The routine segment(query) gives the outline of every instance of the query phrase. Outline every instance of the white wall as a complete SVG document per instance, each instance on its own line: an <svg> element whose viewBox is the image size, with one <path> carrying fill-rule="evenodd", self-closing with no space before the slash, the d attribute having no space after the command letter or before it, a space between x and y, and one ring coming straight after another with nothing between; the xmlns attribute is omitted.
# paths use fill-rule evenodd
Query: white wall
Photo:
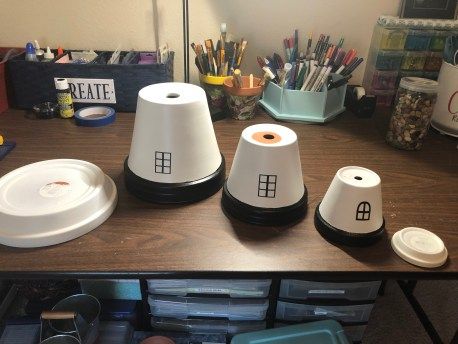
<svg viewBox="0 0 458 344"><path fill-rule="evenodd" d="M369 48L373 26L380 14L397 15L400 0L189 0L190 24L190 42L203 42L207 38L218 39L220 23L226 21L229 34L238 39L243 36L248 42L248 48L242 67L242 72L261 74L256 62L256 55L270 55L275 51L282 53L282 38L292 35L295 28L299 29L300 47L303 47L308 32L313 31L315 39L320 33L329 33L336 42L343 35L345 39L344 48L354 47L360 56L366 57ZM0 0L0 46L24 46L27 41L38 39L42 45L50 45L55 47L59 44L65 48L82 49L114 49L121 43L123 50L146 50L155 48L154 40L152 6L153 0L18 0ZM181 0L158 0L160 43L166 42L177 52L175 66L175 80L183 80L183 54ZM193 62L194 54L191 49L191 81L196 82L196 68ZM362 64L354 75L354 82L360 82L364 71Z"/></svg>

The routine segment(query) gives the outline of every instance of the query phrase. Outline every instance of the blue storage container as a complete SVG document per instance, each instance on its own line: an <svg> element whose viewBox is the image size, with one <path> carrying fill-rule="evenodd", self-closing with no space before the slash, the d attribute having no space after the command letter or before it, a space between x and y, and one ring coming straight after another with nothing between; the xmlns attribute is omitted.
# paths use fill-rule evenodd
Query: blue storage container
<svg viewBox="0 0 458 344"><path fill-rule="evenodd" d="M237 335L232 339L231 344L348 344L349 342L341 325L337 322L333 320L324 320L326 321L321 321L284 327Z"/></svg>

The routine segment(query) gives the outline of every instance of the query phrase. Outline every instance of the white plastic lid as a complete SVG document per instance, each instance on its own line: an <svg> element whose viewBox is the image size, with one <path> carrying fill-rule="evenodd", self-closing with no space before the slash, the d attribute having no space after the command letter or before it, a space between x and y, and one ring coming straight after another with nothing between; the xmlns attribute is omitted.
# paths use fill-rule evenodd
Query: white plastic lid
<svg viewBox="0 0 458 344"><path fill-rule="evenodd" d="M117 193L115 183L95 165L85 161L68 159L57 159L39 162L24 166L13 171L0 178L0 244L17 247L37 247L53 245L74 239L96 228L110 216L117 204Z"/></svg>
<svg viewBox="0 0 458 344"><path fill-rule="evenodd" d="M46 52L44 54L44 58L47 59L53 59L54 57L54 53L52 53L49 46L48 45Z"/></svg>
<svg viewBox="0 0 458 344"><path fill-rule="evenodd" d="M69 85L67 79L63 78L57 78L55 82L55 86L57 90L65 90L69 88Z"/></svg>
<svg viewBox="0 0 458 344"><path fill-rule="evenodd" d="M438 82L433 80L417 77L403 77L400 82L400 87L401 87L408 90L416 92L429 93L437 93L438 83Z"/></svg>
<svg viewBox="0 0 458 344"><path fill-rule="evenodd" d="M415 227L407 227L395 233L390 241L393 249L401 258L410 263L422 267L431 268L438 267L444 264L447 258L448 254L447 250L442 240L438 236L431 232L421 228Z"/></svg>

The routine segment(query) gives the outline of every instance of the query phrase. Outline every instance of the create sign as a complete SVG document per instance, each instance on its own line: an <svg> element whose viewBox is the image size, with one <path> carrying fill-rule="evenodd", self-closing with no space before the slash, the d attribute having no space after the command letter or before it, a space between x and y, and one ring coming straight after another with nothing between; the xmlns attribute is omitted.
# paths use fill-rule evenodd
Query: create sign
<svg viewBox="0 0 458 344"><path fill-rule="evenodd" d="M73 102L78 103L109 103L116 104L116 99L114 83L114 79L97 79L75 78L67 78L69 84L70 90L72 96Z"/></svg>

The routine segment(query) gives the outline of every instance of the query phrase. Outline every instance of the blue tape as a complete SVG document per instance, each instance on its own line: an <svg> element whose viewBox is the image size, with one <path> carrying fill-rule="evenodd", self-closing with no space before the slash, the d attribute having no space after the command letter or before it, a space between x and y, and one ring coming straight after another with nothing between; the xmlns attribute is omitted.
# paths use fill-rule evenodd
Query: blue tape
<svg viewBox="0 0 458 344"><path fill-rule="evenodd" d="M75 121L78 126L95 127L104 126L114 122L116 118L116 114L114 109L110 107L100 106L92 106L88 107L82 108L75 112Z"/></svg>

